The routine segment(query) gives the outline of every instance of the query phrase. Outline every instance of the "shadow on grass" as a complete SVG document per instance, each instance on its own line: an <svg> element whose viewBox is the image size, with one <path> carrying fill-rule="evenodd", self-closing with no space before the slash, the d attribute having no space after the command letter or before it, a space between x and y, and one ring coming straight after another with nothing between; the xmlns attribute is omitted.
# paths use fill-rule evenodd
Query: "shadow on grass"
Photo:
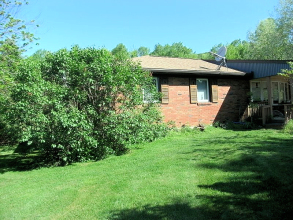
<svg viewBox="0 0 293 220"><path fill-rule="evenodd" d="M109 219L114 220L157 220L161 219L172 220L194 220L198 219L202 220L211 219L216 219L219 214L216 210L211 210L207 208L201 207L195 207L197 208L192 207L186 202L178 201L174 201L172 204L155 206L147 205L141 208L127 209L120 211L114 212Z"/></svg>
<svg viewBox="0 0 293 220"><path fill-rule="evenodd" d="M35 169L41 167L41 158L38 153L37 151L34 151L23 144L19 144L17 147L13 146L1 146L0 151L0 173L2 174L6 172L13 171L27 171Z"/></svg>
<svg viewBox="0 0 293 220"><path fill-rule="evenodd" d="M143 219L147 220L154 219L182 220L197 219L201 220L214 219L279 219L286 220L292 219L293 213L293 142L292 138L259 137L261 136L251 134L250 136L238 138L218 137L195 141L193 151L185 153L191 155L192 159L198 161L195 168L215 169L216 175L212 184L203 184L196 186L201 189L198 194L190 197L183 201L174 201L173 203L165 205L149 205L139 208L127 209L114 212L110 219L122 220L135 219ZM199 146L201 141L205 142L202 146L208 146L208 144L222 144L219 149ZM235 142L235 146L225 147L226 142ZM203 163L200 162L203 157L209 158ZM225 173L224 177L217 179L221 173ZM196 206L190 204L201 204ZM254 143L250 139L255 139Z"/></svg>
<svg viewBox="0 0 293 220"><path fill-rule="evenodd" d="M40 159L38 155L37 154L23 155L16 153L12 153L14 154L0 155L0 173L2 174L6 172L13 171L27 171L39 168L40 166L39 159Z"/></svg>
<svg viewBox="0 0 293 220"><path fill-rule="evenodd" d="M222 196L213 196L201 195L200 198L205 200L214 207L223 210L233 209L235 214L244 219L292 219L293 213L293 138L277 138L267 137L254 143L243 140L238 143L238 145L230 156L226 152L221 150L216 152L208 151L203 153L215 158L219 157L221 160L214 163L211 159L211 163L199 164L199 166L208 169L217 169L231 173L231 177L225 181L216 182L210 185L199 185L200 188L212 189L216 192L226 194ZM218 143L223 140L217 140ZM203 148L201 151L205 151ZM235 152L237 155L235 158Z"/></svg>

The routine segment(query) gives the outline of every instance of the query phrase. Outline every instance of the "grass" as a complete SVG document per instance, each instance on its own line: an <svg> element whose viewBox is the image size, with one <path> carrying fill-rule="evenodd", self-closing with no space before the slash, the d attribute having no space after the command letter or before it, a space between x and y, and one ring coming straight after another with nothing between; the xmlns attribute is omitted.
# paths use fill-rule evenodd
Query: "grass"
<svg viewBox="0 0 293 220"><path fill-rule="evenodd" d="M293 212L293 137L280 131L272 130L240 131L230 131L221 129L209 128L202 132L172 133L166 138L147 144L133 146L128 154L109 158L98 162L81 163L65 167L45 168L33 169L31 161L36 155L29 155L25 158L12 153L12 147L1 148L0 157L1 172L0 177L0 219L109 219L113 220L150 219L246 219L291 219Z"/></svg>

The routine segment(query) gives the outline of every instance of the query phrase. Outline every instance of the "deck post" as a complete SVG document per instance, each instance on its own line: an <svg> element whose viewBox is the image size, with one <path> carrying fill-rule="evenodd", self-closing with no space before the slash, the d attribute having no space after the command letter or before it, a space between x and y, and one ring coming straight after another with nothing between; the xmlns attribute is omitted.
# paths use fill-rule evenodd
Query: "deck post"
<svg viewBox="0 0 293 220"><path fill-rule="evenodd" d="M293 104L293 76L291 76L289 80L290 94L291 100L290 98L291 103L289 104Z"/></svg>
<svg viewBox="0 0 293 220"><path fill-rule="evenodd" d="M265 125L266 123L266 116L267 118L266 113L267 112L265 106L262 106L262 125Z"/></svg>
<svg viewBox="0 0 293 220"><path fill-rule="evenodd" d="M285 125L288 121L288 110L287 105L284 105L284 113L285 121Z"/></svg>
<svg viewBox="0 0 293 220"><path fill-rule="evenodd" d="M272 92L271 81L271 77L269 77L271 76L267 77L267 84L268 96L268 100L269 110L270 118L273 114L273 97Z"/></svg>

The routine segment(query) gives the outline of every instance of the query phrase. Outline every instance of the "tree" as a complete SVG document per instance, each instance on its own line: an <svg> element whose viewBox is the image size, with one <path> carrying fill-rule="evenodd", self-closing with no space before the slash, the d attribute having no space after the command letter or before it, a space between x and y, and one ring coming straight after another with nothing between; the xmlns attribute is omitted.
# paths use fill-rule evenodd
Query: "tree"
<svg viewBox="0 0 293 220"><path fill-rule="evenodd" d="M226 57L227 59L236 60L240 60L249 59L249 42L245 41L240 41L242 40L239 39L235 40L227 45L227 52Z"/></svg>
<svg viewBox="0 0 293 220"><path fill-rule="evenodd" d="M28 58L39 61L45 60L45 56L51 52L48 51L43 49L39 49L41 50L38 50Z"/></svg>
<svg viewBox="0 0 293 220"><path fill-rule="evenodd" d="M33 34L28 31L28 25L33 23L33 21L29 22L26 22L18 18L17 17L18 13L21 8L23 4L28 4L28 2L23 0L13 1L0 0L0 135L0 142L6 142L11 140L11 136L7 135L10 131L6 128L14 124L7 124L4 116L4 112L9 108L8 104L10 97L10 92L11 88L14 84L13 76L14 76L18 69L21 58L21 54L25 49L26 46L35 39Z"/></svg>
<svg viewBox="0 0 293 220"><path fill-rule="evenodd" d="M164 46L163 46L159 44L155 45L155 48L151 55L158 56L173 57L190 58L194 58L198 57L193 53L192 49L188 48L185 46L180 42L178 43L174 43L171 45L167 44Z"/></svg>
<svg viewBox="0 0 293 220"><path fill-rule="evenodd" d="M263 59L268 60L272 59L277 60L284 59L288 59L289 54L285 52L287 51L286 47L288 46L287 42L287 38L280 30L277 25L276 20L272 18L268 18L268 19L261 21L256 30L252 33L250 33L249 37L250 45L250 49L249 53L252 59Z"/></svg>
<svg viewBox="0 0 293 220"><path fill-rule="evenodd" d="M26 0L10 1L4 0L0 0L0 41L1 43L5 42L5 39L10 39L18 43L20 42L22 43L18 46L22 49L30 43L35 39L34 35L30 32L28 30L28 26L34 23L34 21L27 22L16 17L20 9L23 4L27 5L29 4Z"/></svg>
<svg viewBox="0 0 293 220"><path fill-rule="evenodd" d="M21 58L21 54L26 46L35 39L34 35L28 31L28 25L34 23L34 21L27 22L16 17L20 9L23 4L28 4L26 0L12 1L0 0L0 69L0 80L1 78L0 87L0 101L8 97L9 90L11 85L13 81L11 76L16 72L18 64Z"/></svg>
<svg viewBox="0 0 293 220"><path fill-rule="evenodd" d="M74 162L101 159L110 154L122 154L130 144L153 140L165 134L167 129L161 122L160 113L155 103L143 103L142 88L152 88L151 93L157 98L159 94L155 90L150 74L144 71L139 64L132 63L129 59L120 60L105 49L98 50L93 48L82 49L76 46L70 50L63 49L54 53L47 54L44 61L24 60L16 77L17 83L12 92L13 101L10 107L7 120L17 122L19 139L38 149L50 163L62 165Z"/></svg>
<svg viewBox="0 0 293 220"><path fill-rule="evenodd" d="M142 46L138 48L138 54L139 58L141 56L149 55L150 53L150 49L146 47L145 47Z"/></svg>
<svg viewBox="0 0 293 220"><path fill-rule="evenodd" d="M131 58L136 57L138 57L148 55L150 54L150 49L146 47L141 46L141 47L136 50L134 50L129 53Z"/></svg>
<svg viewBox="0 0 293 220"><path fill-rule="evenodd" d="M284 59L293 59L293 8L293 0L280 0L279 3L278 7L276 9L277 16L276 17L276 21L279 34L280 34L283 41L284 47L284 55L285 53Z"/></svg>
<svg viewBox="0 0 293 220"><path fill-rule="evenodd" d="M134 50L130 52L129 53L129 54L131 58L136 57L138 57L138 50Z"/></svg>
<svg viewBox="0 0 293 220"><path fill-rule="evenodd" d="M290 43L292 44L293 42L293 0L280 0L279 3L278 7L276 9L277 16L276 20L279 31L281 31L287 36Z"/></svg>
<svg viewBox="0 0 293 220"><path fill-rule="evenodd" d="M119 44L111 51L114 56L119 59L126 59L130 57L130 55L125 45L121 43Z"/></svg>

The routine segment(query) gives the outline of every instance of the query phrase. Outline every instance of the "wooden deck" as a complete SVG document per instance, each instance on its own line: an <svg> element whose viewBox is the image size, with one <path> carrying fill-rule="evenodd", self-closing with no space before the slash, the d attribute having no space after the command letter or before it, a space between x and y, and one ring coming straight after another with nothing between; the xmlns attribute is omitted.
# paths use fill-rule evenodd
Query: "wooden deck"
<svg viewBox="0 0 293 220"><path fill-rule="evenodd" d="M251 105L247 108L246 117L249 118L249 117L254 119L255 120L260 120L263 126L269 123L281 123L285 124L288 120L293 119L293 104L279 104L273 105L271 106L264 103L253 103L253 105Z"/></svg>

